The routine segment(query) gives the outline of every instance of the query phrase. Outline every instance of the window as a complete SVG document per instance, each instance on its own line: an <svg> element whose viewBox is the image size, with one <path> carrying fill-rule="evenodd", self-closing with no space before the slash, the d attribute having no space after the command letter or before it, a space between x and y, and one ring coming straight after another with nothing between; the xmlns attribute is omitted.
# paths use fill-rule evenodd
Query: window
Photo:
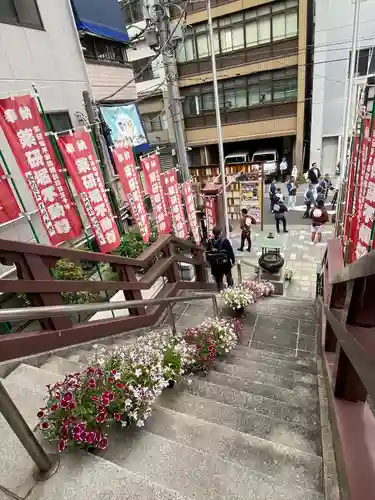
<svg viewBox="0 0 375 500"><path fill-rule="evenodd" d="M39 29L43 29L43 25L36 0L0 0L0 23L2 22L16 24L27 27Z"/></svg>
<svg viewBox="0 0 375 500"><path fill-rule="evenodd" d="M143 115L142 114L142 118L145 128L146 132L153 132L160 131L164 129L164 113L153 113L155 114Z"/></svg>
<svg viewBox="0 0 375 500"><path fill-rule="evenodd" d="M130 25L143 20L143 14L142 5L140 0L122 0L120 3L126 25Z"/></svg>
<svg viewBox="0 0 375 500"><path fill-rule="evenodd" d="M292 101L297 99L297 68L294 67L283 70L279 70L270 72L264 72L245 77L236 78L219 82L219 95L220 107L226 112L231 110L240 109L283 101ZM213 88L211 84L206 85L190 87L187 91L191 94L184 98L184 110L185 116L196 116L200 114L215 112Z"/></svg>
<svg viewBox="0 0 375 500"><path fill-rule="evenodd" d="M126 60L126 52L123 45L119 42L115 42L110 40L94 37L90 35L84 35L81 39L81 44L85 58L87 59L91 59L121 63L124 63Z"/></svg>
<svg viewBox="0 0 375 500"><path fill-rule="evenodd" d="M356 70L357 76L366 76L367 74L371 74L375 73L375 47L371 48L362 49L358 50L357 53ZM351 54L350 57L351 59Z"/></svg>
<svg viewBox="0 0 375 500"><path fill-rule="evenodd" d="M134 70L135 80L137 83L154 79L158 76L150 60L152 58L146 58L131 62ZM146 69L143 68L147 65ZM140 76L135 76L138 75Z"/></svg>
<svg viewBox="0 0 375 500"><path fill-rule="evenodd" d="M72 124L70 118L69 112L65 111L55 112L47 113L47 117L48 117L51 124L52 131L56 133L63 132L66 134L70 130L72 129Z"/></svg>
<svg viewBox="0 0 375 500"><path fill-rule="evenodd" d="M225 54L248 47L252 47L298 36L298 0L288 0L276 3L272 6L264 6L250 9L233 15L221 17L213 21L215 54ZM177 55L177 59L179 63L189 62L197 59L206 58L210 55L210 48L207 23L200 23L186 29L185 41Z"/></svg>

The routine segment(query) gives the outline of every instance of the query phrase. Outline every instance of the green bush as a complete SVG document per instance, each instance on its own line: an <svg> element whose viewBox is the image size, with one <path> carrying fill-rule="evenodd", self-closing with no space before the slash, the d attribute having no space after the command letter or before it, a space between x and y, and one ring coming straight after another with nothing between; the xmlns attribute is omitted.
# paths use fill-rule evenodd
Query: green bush
<svg viewBox="0 0 375 500"><path fill-rule="evenodd" d="M76 264L68 259L60 259L52 270L53 275L56 280L86 280L87 278L81 266ZM81 304L93 302L97 301L98 294L94 294L90 292L86 291L82 291L78 292L70 292L62 293L63 300L65 304Z"/></svg>

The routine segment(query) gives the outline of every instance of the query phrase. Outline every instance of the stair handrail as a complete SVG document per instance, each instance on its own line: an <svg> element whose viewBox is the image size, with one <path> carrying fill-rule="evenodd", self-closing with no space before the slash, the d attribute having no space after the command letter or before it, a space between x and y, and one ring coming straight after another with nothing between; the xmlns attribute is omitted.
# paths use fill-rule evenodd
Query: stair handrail
<svg viewBox="0 0 375 500"><path fill-rule="evenodd" d="M204 293L188 296L177 296L149 299L126 301L97 303L78 305L67 305L45 306L25 308L0 309L0 322L20 320L41 319L48 317L52 317L65 316L71 314L94 313L105 311L112 311L124 309L130 309L143 306L145 307L149 306L167 304L169 320L173 332L176 333L176 328L174 315L172 307L172 303L211 299L212 300L214 315L218 316L219 312L216 295L215 293Z"/></svg>

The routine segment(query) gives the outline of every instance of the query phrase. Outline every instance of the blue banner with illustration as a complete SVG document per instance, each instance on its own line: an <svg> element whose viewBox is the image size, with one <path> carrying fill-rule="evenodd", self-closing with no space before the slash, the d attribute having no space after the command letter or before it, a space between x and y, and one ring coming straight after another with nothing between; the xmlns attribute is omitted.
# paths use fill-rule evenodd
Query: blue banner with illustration
<svg viewBox="0 0 375 500"><path fill-rule="evenodd" d="M110 130L110 135L113 143L115 144L119 142L131 143L136 153L142 153L147 152L150 148L147 137L142 124L138 108L135 104L127 104L129 105L111 106L101 106L100 110L103 118Z"/></svg>

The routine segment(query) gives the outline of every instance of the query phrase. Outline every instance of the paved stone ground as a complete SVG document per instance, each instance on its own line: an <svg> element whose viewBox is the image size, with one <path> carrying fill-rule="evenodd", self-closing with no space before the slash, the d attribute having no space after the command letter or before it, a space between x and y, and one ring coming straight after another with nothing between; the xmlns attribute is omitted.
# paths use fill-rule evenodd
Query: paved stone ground
<svg viewBox="0 0 375 500"><path fill-rule="evenodd" d="M286 283L284 296L291 298L311 299L315 297L317 264L321 262L324 255L327 240L331 237L333 229L332 225L326 225L323 234L323 242L312 244L311 239L311 234L308 227L304 226L289 226L289 232L286 236L287 240L285 250L281 252L285 260L284 269L290 269L293 273L293 277L291 281ZM244 278L251 278L254 274L254 270L246 265L246 263L257 265L259 257L261 254L261 248L257 246L257 241L260 231L255 228L252 234L252 250L249 254L247 251L242 252L236 251L240 244L240 233L236 229L232 234L231 241L236 254L236 259L242 261L242 272ZM268 225L264 227L264 233L275 231L275 227ZM234 275L237 279L237 271L235 270Z"/></svg>

